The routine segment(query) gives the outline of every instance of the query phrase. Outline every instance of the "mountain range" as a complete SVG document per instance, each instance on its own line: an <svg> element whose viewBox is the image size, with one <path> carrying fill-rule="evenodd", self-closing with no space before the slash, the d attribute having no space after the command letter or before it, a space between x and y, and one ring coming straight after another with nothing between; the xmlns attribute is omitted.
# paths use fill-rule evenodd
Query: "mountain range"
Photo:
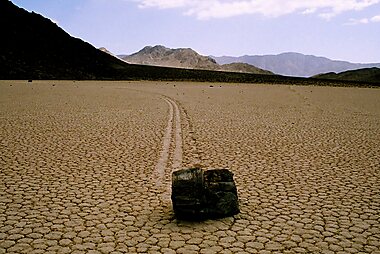
<svg viewBox="0 0 380 254"><path fill-rule="evenodd" d="M160 45L154 46L147 46L135 53L130 55L119 55L120 58L129 63L136 64L182 68L194 69L215 70L219 71L240 72L244 73L265 74L271 75L273 73L245 63L231 63L223 65L219 65L215 60L210 57L201 55L192 49L186 48L171 49Z"/></svg>
<svg viewBox="0 0 380 254"><path fill-rule="evenodd" d="M379 84L378 69L356 71L347 75L339 75L318 76L312 79L282 76L268 73L245 63L218 64L210 57L202 56L190 49L171 50L164 47L158 47L161 51L169 53L167 59L177 68L128 63L115 57L106 49L99 50L90 44L79 39L71 36L49 19L33 12L29 12L18 7L8 0L0 0L0 28L2 36L0 43L0 80L19 79L62 79L136 80L199 81L215 82L254 83L294 84L351 85L359 85L356 80L363 81L365 86L370 82ZM145 51L153 51L154 47L146 47ZM354 82L338 81L348 78ZM258 71L266 74L251 74ZM179 59L173 57L179 55ZM196 67L188 67L189 64ZM178 66L179 62L183 66Z"/></svg>
<svg viewBox="0 0 380 254"><path fill-rule="evenodd" d="M305 55L298 53L289 52L276 55L247 55L238 57L226 56L219 57L211 56L218 64L227 64L236 62L240 62L250 64L262 69L268 70L276 74L288 76L309 77L324 73L328 73L333 72L338 73L350 70L353 70L365 68L380 67L380 63L363 64L332 60L324 57L319 57L311 55Z"/></svg>
<svg viewBox="0 0 380 254"><path fill-rule="evenodd" d="M18 7L8 0L0 0L0 29L2 37L0 41L0 79L75 79L124 80L177 80L223 82L283 82L288 82L281 77L273 75L258 75L220 72L201 70L194 70L163 67L129 64L113 56L109 52L105 52L80 39L72 37L49 19L33 12L29 12ZM266 76L274 76L269 78Z"/></svg>
<svg viewBox="0 0 380 254"><path fill-rule="evenodd" d="M275 74L287 76L302 77L315 77L323 79L332 79L337 80L348 77L347 75L337 75L333 76L332 73L340 73L349 70L358 70L355 75L351 75L349 80L364 80L369 77L369 73L373 74L375 70L369 71L365 71L367 68L380 67L380 63L366 64L351 63L346 61L339 61L333 60L323 57L319 57L311 55L305 55L298 53L283 53L278 55L246 56L237 57L225 56L221 57L209 56L202 56L192 49L188 48L171 49L161 45L155 46L146 46L141 50L130 55L118 55L118 57L129 63L157 66L161 66L181 68L215 70L237 72L263 74ZM360 79L361 73L366 76ZM329 75L320 75L328 72Z"/></svg>

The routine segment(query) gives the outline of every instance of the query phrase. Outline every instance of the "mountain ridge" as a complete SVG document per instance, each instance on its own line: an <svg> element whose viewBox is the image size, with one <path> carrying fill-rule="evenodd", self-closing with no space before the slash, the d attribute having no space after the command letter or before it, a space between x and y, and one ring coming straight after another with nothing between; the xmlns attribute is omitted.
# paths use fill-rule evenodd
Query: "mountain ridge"
<svg viewBox="0 0 380 254"><path fill-rule="evenodd" d="M102 47L98 48L99 50L108 54L115 57L115 55L106 48L105 47Z"/></svg>
<svg viewBox="0 0 380 254"><path fill-rule="evenodd" d="M212 57L201 55L191 48L179 48L173 49L160 45L154 46L146 46L139 51L130 55L117 55L123 60L132 64L140 64L158 66L193 69L213 70L222 71L246 73L272 75L273 73L245 63L236 63L224 65L219 65Z"/></svg>
<svg viewBox="0 0 380 254"><path fill-rule="evenodd" d="M343 72L337 73L333 72L321 74L314 76L312 77L316 79L335 80L347 81L374 82L379 82L380 84L380 68L374 67L370 68L366 68L354 70L351 70Z"/></svg>
<svg viewBox="0 0 380 254"><path fill-rule="evenodd" d="M222 57L210 56L220 64L225 64L233 62L241 62L251 64L257 67L271 71L276 74L288 76L311 77L322 73L335 72L337 73L350 70L373 67L380 67L380 63L371 63L367 64L353 63L347 61L333 60L326 57L310 55L307 55L295 52L285 52L275 55L274 54L268 55L245 55L237 57L229 56L220 56Z"/></svg>
<svg viewBox="0 0 380 254"><path fill-rule="evenodd" d="M21 80L39 79L92 80L175 80L223 82L265 82L274 82L289 82L281 77L268 78L257 75L246 75L235 73L228 73L209 71L190 70L129 64L109 54L78 38L72 37L55 23L39 14L31 12L17 6L8 0L0 0L0 28L3 36L0 42L0 79L7 80L14 79Z"/></svg>
<svg viewBox="0 0 380 254"><path fill-rule="evenodd" d="M361 83L311 79L270 75L217 71L162 67L143 65L129 64L111 55L96 48L87 42L71 36L51 20L33 12L29 12L15 5L10 0L0 0L0 28L3 36L0 42L0 80L29 80L36 79L55 80L59 79L68 80L136 80L183 81L213 82L246 83L287 84L349 86L374 86L366 81Z"/></svg>
<svg viewBox="0 0 380 254"><path fill-rule="evenodd" d="M126 63L106 53L102 52L83 40L72 37L56 24L49 19L39 14L33 12L29 12L15 5L11 1L3 0L0 3L0 28L2 32L2 38L0 42L0 77L7 79L52 79L56 78L63 79L82 79L111 78L118 73L120 69L126 68Z"/></svg>
<svg viewBox="0 0 380 254"><path fill-rule="evenodd" d="M122 59L129 63L138 64L154 65L158 66L173 67L181 68L204 69L213 69L213 65L217 64L215 60L209 57L200 55L191 48L183 48L171 49L160 45L154 46L147 46L139 51L128 56L123 57Z"/></svg>

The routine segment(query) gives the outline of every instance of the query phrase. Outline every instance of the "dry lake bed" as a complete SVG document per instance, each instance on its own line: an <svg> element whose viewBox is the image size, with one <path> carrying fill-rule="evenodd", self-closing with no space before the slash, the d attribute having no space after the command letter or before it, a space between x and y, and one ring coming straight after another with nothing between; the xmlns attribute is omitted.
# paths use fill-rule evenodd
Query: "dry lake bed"
<svg viewBox="0 0 380 254"><path fill-rule="evenodd" d="M248 84L141 82L20 81L0 81L0 253L253 253L380 253L380 89ZM238 191L241 213L233 217L199 222L176 221L172 210L170 196L172 170L200 165L205 169L228 168L233 172Z"/></svg>

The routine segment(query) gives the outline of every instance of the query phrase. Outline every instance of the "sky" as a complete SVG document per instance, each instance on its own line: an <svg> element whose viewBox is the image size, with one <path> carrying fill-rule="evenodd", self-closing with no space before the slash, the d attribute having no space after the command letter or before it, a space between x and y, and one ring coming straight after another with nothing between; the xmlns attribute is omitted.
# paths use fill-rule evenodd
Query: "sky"
<svg viewBox="0 0 380 254"><path fill-rule="evenodd" d="M192 48L202 55L231 56L277 54L285 52L296 52L310 55L323 56L331 59L362 63L380 62L380 0L11 0L14 4L27 10L36 12L50 19L71 35L88 42L97 47L104 47L115 54L130 54L138 51L146 46L163 45L170 48Z"/></svg>

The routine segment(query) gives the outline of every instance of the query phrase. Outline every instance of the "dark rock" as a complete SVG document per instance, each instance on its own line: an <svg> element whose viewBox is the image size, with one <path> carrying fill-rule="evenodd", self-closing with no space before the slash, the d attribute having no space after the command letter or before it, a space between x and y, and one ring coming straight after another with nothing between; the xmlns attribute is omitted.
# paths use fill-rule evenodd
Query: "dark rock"
<svg viewBox="0 0 380 254"><path fill-rule="evenodd" d="M212 218L218 218L231 216L239 213L239 209L237 191L233 178L233 174L228 169L216 169L205 171L199 168L192 168L190 169L185 169L174 172L172 179L172 199L174 211L178 219L195 220L202 220Z"/></svg>
<svg viewBox="0 0 380 254"><path fill-rule="evenodd" d="M196 168L192 168L194 169L189 169L177 171L173 173L172 188L172 195L173 207L176 214L185 215L189 217L193 216L198 217L202 215L203 203L203 170Z"/></svg>
<svg viewBox="0 0 380 254"><path fill-rule="evenodd" d="M233 179L233 173L226 169L216 169L214 170L209 170L204 172L204 185L205 196L207 201L208 207L208 213L214 215L218 217L224 217L232 215L239 213L238 200L237 191L236 186Z"/></svg>

